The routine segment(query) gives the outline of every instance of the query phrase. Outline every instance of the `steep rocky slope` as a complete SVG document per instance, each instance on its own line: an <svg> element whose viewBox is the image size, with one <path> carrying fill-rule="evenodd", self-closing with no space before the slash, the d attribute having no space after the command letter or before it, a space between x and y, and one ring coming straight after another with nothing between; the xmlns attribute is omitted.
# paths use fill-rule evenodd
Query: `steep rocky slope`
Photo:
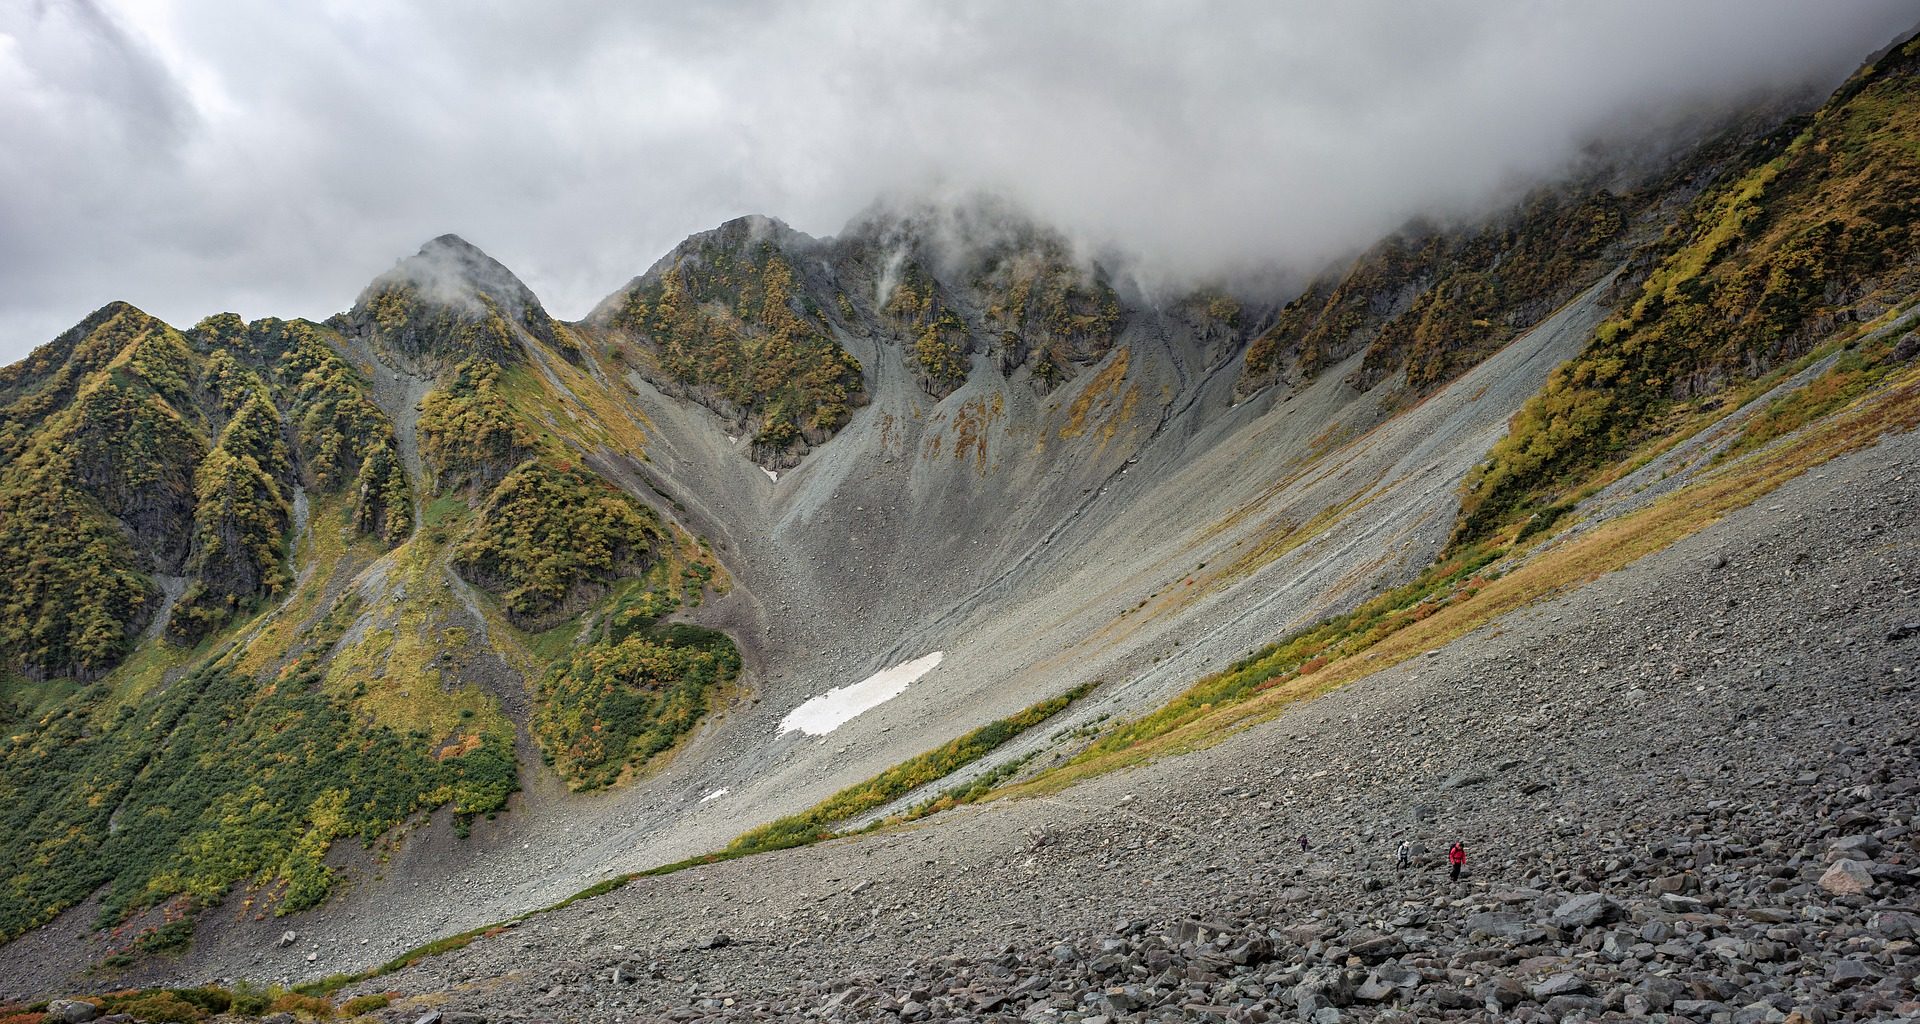
<svg viewBox="0 0 1920 1024"><path fill-rule="evenodd" d="M997 802L916 828L636 882L365 987L403 993L396 1020L427 1006L497 1019L860 1020L1294 1019L1331 1006L1343 1020L1678 1014L1670 1019L1839 1020L1920 1012L1915 886L1920 884L1920 752L1910 725L1920 713L1920 487L1907 468L1920 463L1920 443L1910 434L1828 467L1658 556L1295 711L1217 747L1074 788L1058 798ZM1448 883L1443 850L1457 838L1471 851L1465 879ZM1409 869L1394 865L1400 841L1418 844Z"/></svg>
<svg viewBox="0 0 1920 1024"><path fill-rule="evenodd" d="M1815 116L1743 149L1739 129L1610 199L1586 184L1452 233L1409 235L1376 251L1424 254L1377 282L1374 258L1305 296L1143 295L1055 234L993 204L874 212L828 240L748 217L689 240L578 323L557 322L507 269L456 237L434 239L324 324L214 317L183 333L125 306L108 307L0 378L0 563L22 586L4 630L0 936L36 993L74 964L108 961L101 978L298 977L365 969L434 937L515 916L605 878L723 849L734 838L1051 697L1091 691L947 782L1093 770L1241 723L1233 716L1352 678L1426 629L1544 593L1533 581L1616 535L1623 550L1654 550L1825 458L1914 425L1909 208L1872 184L1910 172L1911 44L1863 73ZM1827 221L1852 239L1824 270L1817 300L1715 344L1687 390L1558 413L1557 396L1623 357L1679 359L1683 301L1792 277L1782 259ZM905 663L938 666L824 735L788 726L810 699ZM1620 518L1682 485L1711 513ZM1605 440L1530 461L1542 425ZM865 813L899 812L935 793L928 785Z"/></svg>

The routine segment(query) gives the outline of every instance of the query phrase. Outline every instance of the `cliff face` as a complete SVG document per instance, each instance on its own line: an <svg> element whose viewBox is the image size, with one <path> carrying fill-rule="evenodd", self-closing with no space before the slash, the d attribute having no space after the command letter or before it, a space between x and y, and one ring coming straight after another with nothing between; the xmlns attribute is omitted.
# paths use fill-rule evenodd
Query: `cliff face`
<svg viewBox="0 0 1920 1024"><path fill-rule="evenodd" d="M1747 150L1787 114L1777 112L1746 117L1704 140L1646 164L1599 166L1566 185L1537 191L1475 224L1412 224L1342 267L1316 278L1250 345L1236 392L1241 397L1277 383L1292 384L1311 379L1359 352L1365 358L1348 382L1364 390L1399 374L1412 395L1425 394L1481 361L1573 297L1589 281L1656 242L1675 216L1724 173L1745 166Z"/></svg>

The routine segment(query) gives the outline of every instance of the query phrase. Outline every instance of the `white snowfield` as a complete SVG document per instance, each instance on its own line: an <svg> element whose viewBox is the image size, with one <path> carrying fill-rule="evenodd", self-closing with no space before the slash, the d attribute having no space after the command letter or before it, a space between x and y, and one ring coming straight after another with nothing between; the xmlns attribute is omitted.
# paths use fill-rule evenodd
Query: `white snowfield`
<svg viewBox="0 0 1920 1024"><path fill-rule="evenodd" d="M945 653L937 651L922 657L878 672L857 683L833 689L811 698L795 708L781 721L780 734L797 730L813 736L827 735L849 720L899 695L911 684L939 665Z"/></svg>

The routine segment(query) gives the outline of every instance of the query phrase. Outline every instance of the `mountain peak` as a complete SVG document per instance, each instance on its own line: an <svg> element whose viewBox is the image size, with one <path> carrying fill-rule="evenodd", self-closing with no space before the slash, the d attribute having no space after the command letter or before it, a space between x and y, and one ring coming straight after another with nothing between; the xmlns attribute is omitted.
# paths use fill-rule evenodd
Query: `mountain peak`
<svg viewBox="0 0 1920 1024"><path fill-rule="evenodd" d="M504 265L458 235L448 233L436 237L423 244L415 254L399 261L393 268L376 278L367 291L376 292L399 287L415 289L423 300L477 314L482 313L481 300L488 300L511 320L521 320L529 310L540 310L540 303L527 286Z"/></svg>
<svg viewBox="0 0 1920 1024"><path fill-rule="evenodd" d="M389 348L416 357L427 356L457 360L475 355L500 360L513 358L515 333L524 332L552 345L556 339L553 322L532 291L505 266L459 235L448 233L433 238L371 282L336 326L371 338Z"/></svg>

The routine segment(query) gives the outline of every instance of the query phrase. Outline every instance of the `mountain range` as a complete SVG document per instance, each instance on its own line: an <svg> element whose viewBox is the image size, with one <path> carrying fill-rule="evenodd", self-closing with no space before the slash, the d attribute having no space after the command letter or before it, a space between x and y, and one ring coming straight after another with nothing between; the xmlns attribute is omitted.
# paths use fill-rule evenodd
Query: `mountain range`
<svg viewBox="0 0 1920 1024"><path fill-rule="evenodd" d="M556 319L510 270L453 234L427 241L324 322L216 314L184 328L112 302L0 375L0 879L0 954L20 968L16 995L46 994L79 965L134 982L266 972L289 981L373 968L432 938L490 924L642 870L805 843L1026 786L1058 784L1212 741L1266 711L1406 659L1502 613L1661 548L1817 465L1919 422L1920 43L1880 55L1814 110L1751 109L1657 160L1605 162L1465 223L1415 223L1294 288L1155 289L997 200L876 208L826 239L753 215L689 238L574 323ZM318 928L360 938L315 955L277 937ZM819 729L796 725L801 707L840 709Z"/></svg>

